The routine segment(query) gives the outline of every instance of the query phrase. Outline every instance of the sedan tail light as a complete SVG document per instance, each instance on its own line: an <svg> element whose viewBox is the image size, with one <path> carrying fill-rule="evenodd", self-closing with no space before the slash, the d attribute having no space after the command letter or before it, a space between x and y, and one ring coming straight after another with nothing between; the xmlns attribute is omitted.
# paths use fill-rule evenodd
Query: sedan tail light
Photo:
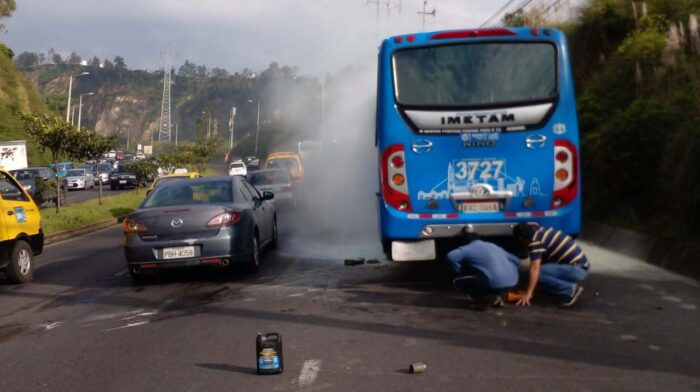
<svg viewBox="0 0 700 392"><path fill-rule="evenodd" d="M235 210L237 211L232 211L219 214L214 217L207 223L207 227L212 228L218 228L232 225L240 221L242 214L241 210Z"/></svg>
<svg viewBox="0 0 700 392"><path fill-rule="evenodd" d="M287 193L292 192L292 187L288 185L286 186L284 186L281 188L282 192L286 192Z"/></svg>
<svg viewBox="0 0 700 392"><path fill-rule="evenodd" d="M123 222L123 228L124 234L139 233L147 232L147 228L146 225L134 219L126 218Z"/></svg>

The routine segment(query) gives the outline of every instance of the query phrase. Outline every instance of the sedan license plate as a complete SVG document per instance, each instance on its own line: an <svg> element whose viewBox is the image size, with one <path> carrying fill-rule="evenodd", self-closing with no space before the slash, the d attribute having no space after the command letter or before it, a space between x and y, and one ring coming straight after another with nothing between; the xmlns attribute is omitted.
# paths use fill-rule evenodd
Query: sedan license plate
<svg viewBox="0 0 700 392"><path fill-rule="evenodd" d="M128 182L125 180L120 180L119 183L121 184L125 184Z"/></svg>
<svg viewBox="0 0 700 392"><path fill-rule="evenodd" d="M163 248L163 259L172 259L187 258L191 258L195 256L195 250L194 246L187 246L183 247Z"/></svg>
<svg viewBox="0 0 700 392"><path fill-rule="evenodd" d="M486 213L499 212L500 210L499 201L479 201L477 202L463 202L460 206L460 211L467 213Z"/></svg>

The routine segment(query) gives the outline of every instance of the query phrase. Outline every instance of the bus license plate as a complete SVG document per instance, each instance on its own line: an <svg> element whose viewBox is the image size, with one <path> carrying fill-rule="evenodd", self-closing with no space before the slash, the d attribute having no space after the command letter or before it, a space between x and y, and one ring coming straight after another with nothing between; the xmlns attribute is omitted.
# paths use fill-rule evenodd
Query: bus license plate
<svg viewBox="0 0 700 392"><path fill-rule="evenodd" d="M485 202L481 201L479 202L463 202L460 206L461 211L467 213L486 213L499 212L500 210L498 201L487 201Z"/></svg>
<svg viewBox="0 0 700 392"><path fill-rule="evenodd" d="M191 258L195 256L195 251L194 246L188 246L184 247L163 248L163 259L172 259L187 258Z"/></svg>

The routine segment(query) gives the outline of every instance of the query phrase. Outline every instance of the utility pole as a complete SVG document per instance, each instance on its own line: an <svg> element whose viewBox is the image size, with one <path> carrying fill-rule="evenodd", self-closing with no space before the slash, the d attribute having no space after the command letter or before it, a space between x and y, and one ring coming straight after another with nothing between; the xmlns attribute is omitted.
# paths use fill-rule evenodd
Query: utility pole
<svg viewBox="0 0 700 392"><path fill-rule="evenodd" d="M175 145L177 148L178 142L178 133L179 123L175 124L175 131L176 129L175 136Z"/></svg>
<svg viewBox="0 0 700 392"><path fill-rule="evenodd" d="M211 134L211 112L210 110L208 119L207 134L206 139L208 140L210 138Z"/></svg>
<svg viewBox="0 0 700 392"><path fill-rule="evenodd" d="M164 55L164 66L163 71L164 75L163 80L163 90L161 112L158 140L171 142L171 131L172 127L171 118L171 91L172 77L171 54L171 50L169 46Z"/></svg>
<svg viewBox="0 0 700 392"><path fill-rule="evenodd" d="M236 113L236 106L232 107L229 123L230 141L229 152L233 149L234 137L234 124Z"/></svg>
<svg viewBox="0 0 700 392"><path fill-rule="evenodd" d="M427 9L427 5L428 1L424 0L423 3L423 10L416 13L422 16L422 31L425 31L425 19L427 15L430 15L434 17L436 16L436 9L437 8L433 7L433 10L428 12Z"/></svg>

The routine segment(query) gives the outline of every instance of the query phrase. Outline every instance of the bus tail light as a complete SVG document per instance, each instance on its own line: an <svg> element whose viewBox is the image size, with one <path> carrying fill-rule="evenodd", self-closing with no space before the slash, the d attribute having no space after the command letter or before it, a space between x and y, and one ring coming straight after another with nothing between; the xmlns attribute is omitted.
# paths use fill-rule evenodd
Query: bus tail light
<svg viewBox="0 0 700 392"><path fill-rule="evenodd" d="M487 29L469 30L465 30L447 31L434 34L430 39L432 40L455 39L487 37L514 36L518 34L511 30L503 28L485 28Z"/></svg>
<svg viewBox="0 0 700 392"><path fill-rule="evenodd" d="M411 212L412 210L408 193L408 186L406 178L405 155L403 145L396 144L387 147L382 153L381 168L381 175L382 191L385 202L392 207L405 212Z"/></svg>
<svg viewBox="0 0 700 392"><path fill-rule="evenodd" d="M556 140L554 143L554 171L555 175L554 182L554 190L552 200L552 208L554 209L562 207L572 202L576 197L578 193L578 160L576 147L569 140Z"/></svg>

